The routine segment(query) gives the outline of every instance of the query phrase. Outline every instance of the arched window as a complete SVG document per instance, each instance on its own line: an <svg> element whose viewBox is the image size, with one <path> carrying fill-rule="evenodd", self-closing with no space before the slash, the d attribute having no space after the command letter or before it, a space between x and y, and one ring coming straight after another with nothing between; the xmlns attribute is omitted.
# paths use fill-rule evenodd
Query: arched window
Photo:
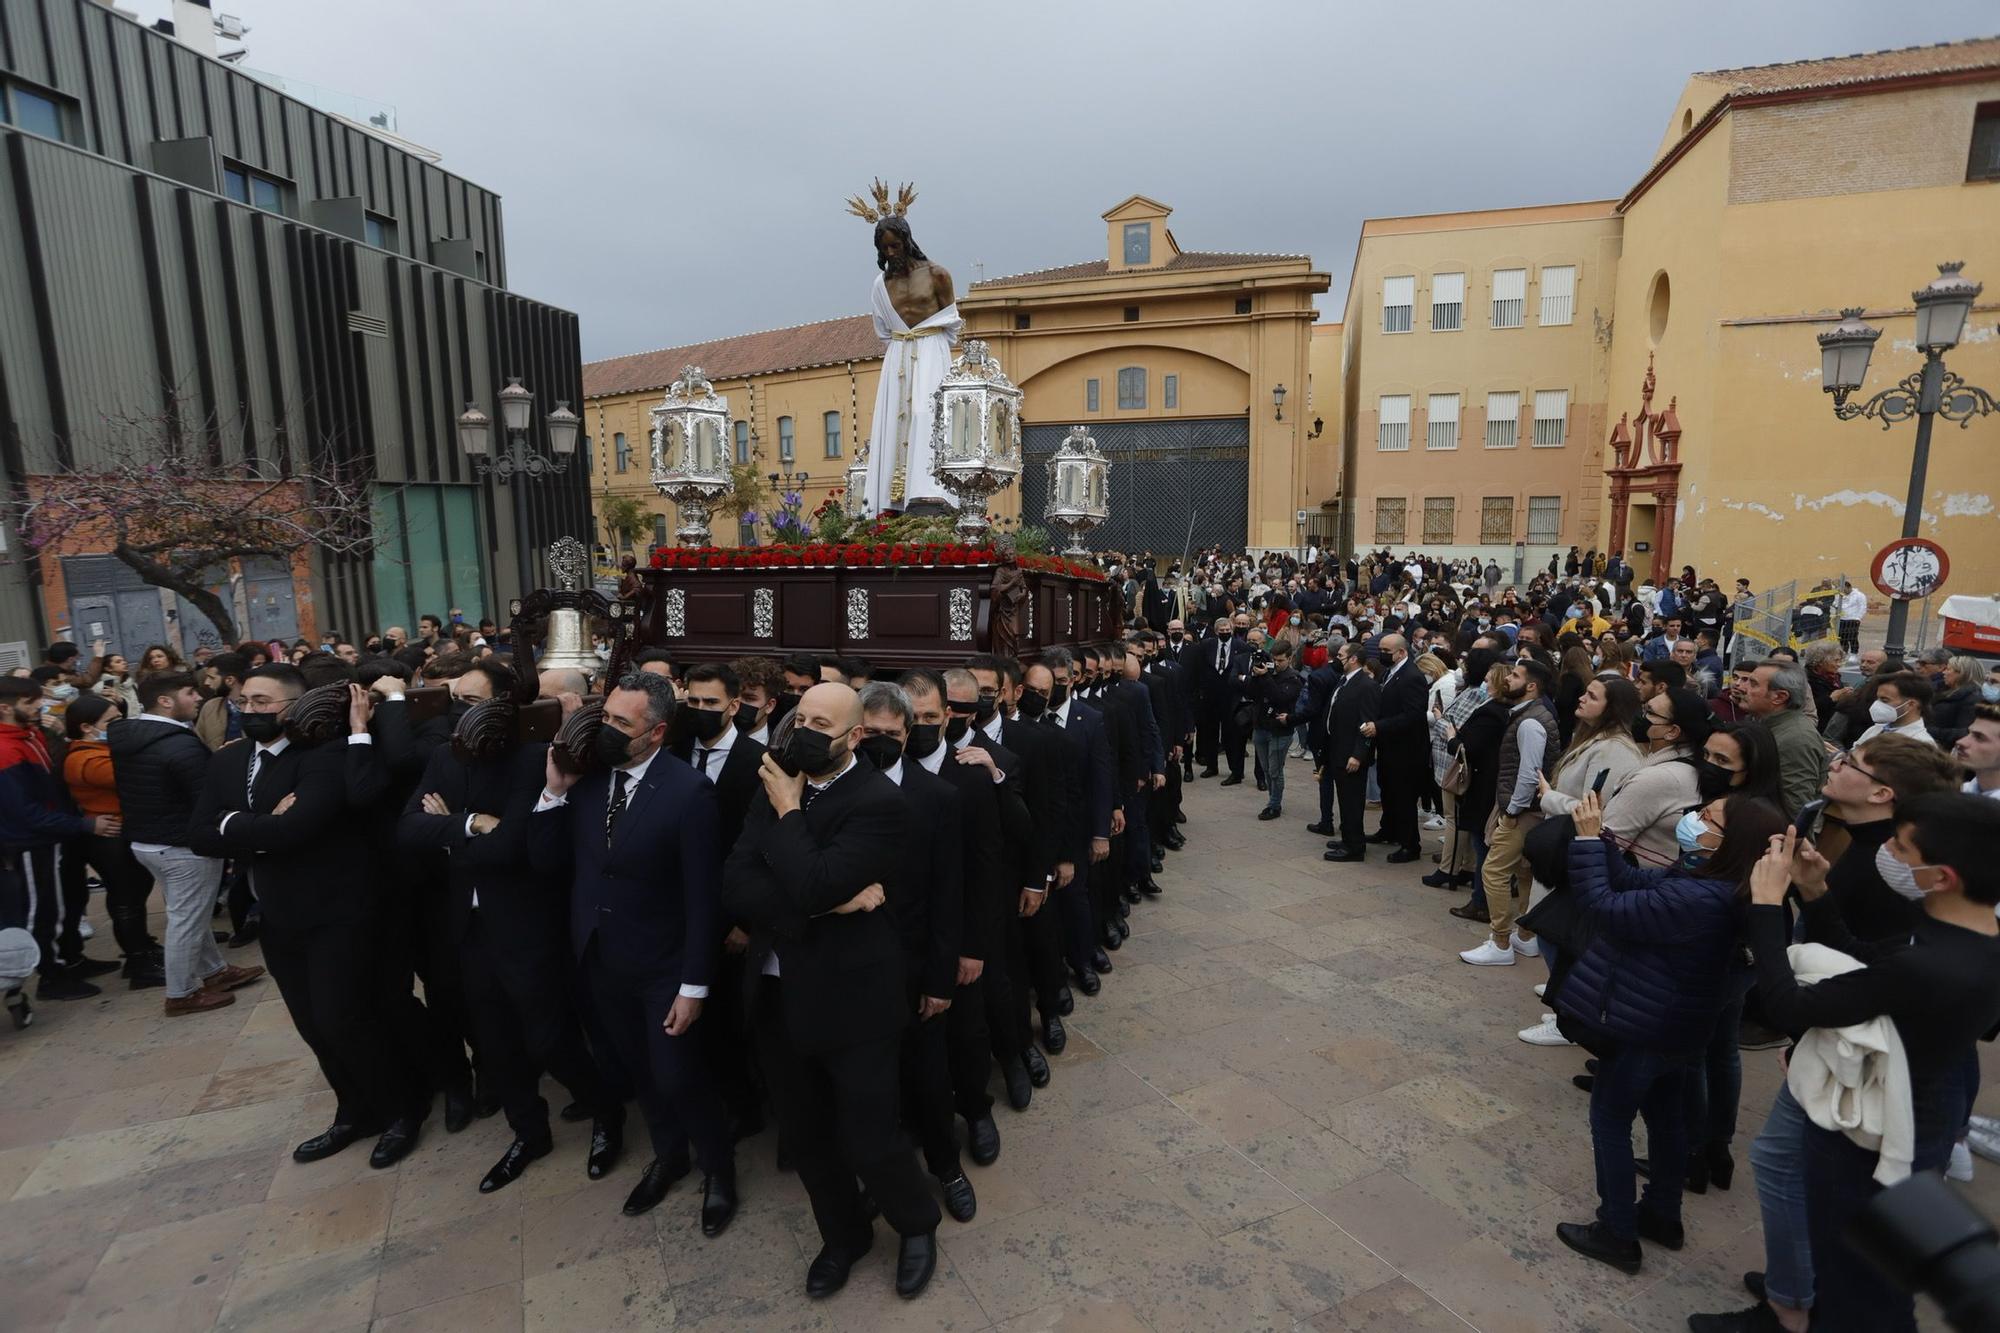
<svg viewBox="0 0 2000 1333"><path fill-rule="evenodd" d="M1117 372L1117 408L1122 409L1145 409L1147 405L1147 373L1144 367L1124 367Z"/></svg>

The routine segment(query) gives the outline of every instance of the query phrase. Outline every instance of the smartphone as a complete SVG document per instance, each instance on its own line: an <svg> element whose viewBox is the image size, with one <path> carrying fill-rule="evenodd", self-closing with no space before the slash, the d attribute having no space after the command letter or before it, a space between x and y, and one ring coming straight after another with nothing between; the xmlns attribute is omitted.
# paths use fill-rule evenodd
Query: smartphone
<svg viewBox="0 0 2000 1333"><path fill-rule="evenodd" d="M1800 809L1794 821L1794 827L1798 840L1804 841L1810 840L1818 820L1828 803L1825 798L1819 798L1808 802Z"/></svg>
<svg viewBox="0 0 2000 1333"><path fill-rule="evenodd" d="M1593 783L1591 788L1592 794L1601 794L1609 775L1608 767L1599 771Z"/></svg>

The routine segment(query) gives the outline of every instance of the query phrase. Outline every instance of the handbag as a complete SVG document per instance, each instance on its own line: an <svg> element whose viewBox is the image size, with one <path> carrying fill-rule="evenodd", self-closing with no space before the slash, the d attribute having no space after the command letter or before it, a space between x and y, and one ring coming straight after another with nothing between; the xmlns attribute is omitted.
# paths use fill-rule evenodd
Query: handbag
<svg viewBox="0 0 2000 1333"><path fill-rule="evenodd" d="M1470 772L1461 751L1452 755L1439 781L1440 790L1456 796L1463 796L1469 788Z"/></svg>

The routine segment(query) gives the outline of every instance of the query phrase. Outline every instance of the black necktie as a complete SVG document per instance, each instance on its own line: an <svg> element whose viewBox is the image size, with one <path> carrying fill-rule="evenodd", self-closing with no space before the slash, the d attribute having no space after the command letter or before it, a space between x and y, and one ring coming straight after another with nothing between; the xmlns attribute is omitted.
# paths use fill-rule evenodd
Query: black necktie
<svg viewBox="0 0 2000 1333"><path fill-rule="evenodd" d="M1215 668L1218 673L1223 671L1226 664L1228 649L1228 640L1225 639L1218 643Z"/></svg>
<svg viewBox="0 0 2000 1333"><path fill-rule="evenodd" d="M622 768L613 772L613 785L607 808L605 835L606 847L610 846L616 822L626 803L630 779L630 774Z"/></svg>
<svg viewBox="0 0 2000 1333"><path fill-rule="evenodd" d="M696 751L698 771L705 777L709 776L707 772L707 764L710 756L715 752L713 748L705 748L697 747Z"/></svg>

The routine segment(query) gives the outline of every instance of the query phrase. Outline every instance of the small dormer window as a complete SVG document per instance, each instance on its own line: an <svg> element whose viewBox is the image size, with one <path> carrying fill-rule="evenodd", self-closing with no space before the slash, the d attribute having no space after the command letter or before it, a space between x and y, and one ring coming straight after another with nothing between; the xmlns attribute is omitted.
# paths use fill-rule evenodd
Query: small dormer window
<svg viewBox="0 0 2000 1333"><path fill-rule="evenodd" d="M1123 262L1127 265L1142 265L1150 263L1151 239L1151 222L1127 223L1123 229Z"/></svg>

